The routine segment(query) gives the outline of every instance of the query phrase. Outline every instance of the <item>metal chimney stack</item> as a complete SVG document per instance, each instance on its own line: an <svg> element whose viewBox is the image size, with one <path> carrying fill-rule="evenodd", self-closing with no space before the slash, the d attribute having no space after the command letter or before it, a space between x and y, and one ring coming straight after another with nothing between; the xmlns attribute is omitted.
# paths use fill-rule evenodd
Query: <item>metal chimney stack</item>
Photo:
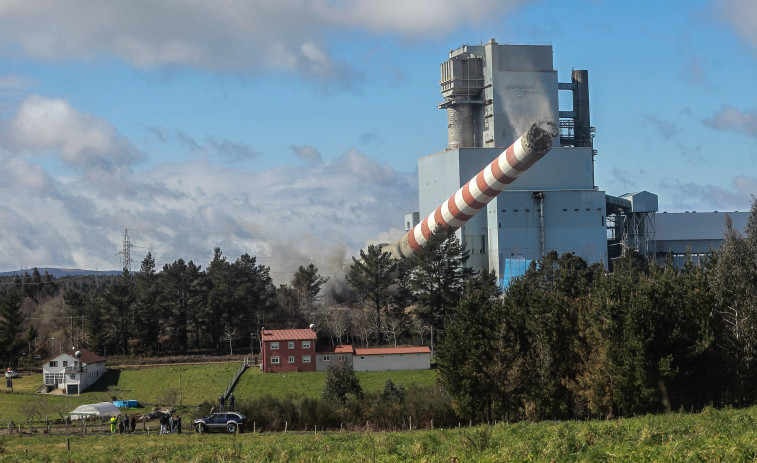
<svg viewBox="0 0 757 463"><path fill-rule="evenodd" d="M549 152L552 147L552 138L557 135L557 130L553 123L547 122L540 125L533 124L527 132L518 139L492 162L406 234L397 242L388 246L384 249L397 258L408 258L419 252L437 226L449 231L457 230L536 162Z"/></svg>

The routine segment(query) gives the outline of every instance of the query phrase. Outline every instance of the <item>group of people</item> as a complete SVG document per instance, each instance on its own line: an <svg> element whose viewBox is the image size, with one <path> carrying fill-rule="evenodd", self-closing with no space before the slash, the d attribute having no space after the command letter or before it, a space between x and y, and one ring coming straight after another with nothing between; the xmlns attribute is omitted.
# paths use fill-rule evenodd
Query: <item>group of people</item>
<svg viewBox="0 0 757 463"><path fill-rule="evenodd" d="M229 396L228 398L228 402L229 406L227 411L224 406L225 404L225 398L223 394L219 397L220 412L229 411L234 411L234 408L235 398L232 391Z"/></svg>
<svg viewBox="0 0 757 463"><path fill-rule="evenodd" d="M177 433L182 433L181 419L180 415L175 418L171 415L161 414L160 421L160 434Z"/></svg>
<svg viewBox="0 0 757 463"><path fill-rule="evenodd" d="M114 416L110 418L111 433L115 433L118 429L119 434L130 433L134 433L136 426L136 420L134 414L130 417L127 415L121 415L117 416Z"/></svg>

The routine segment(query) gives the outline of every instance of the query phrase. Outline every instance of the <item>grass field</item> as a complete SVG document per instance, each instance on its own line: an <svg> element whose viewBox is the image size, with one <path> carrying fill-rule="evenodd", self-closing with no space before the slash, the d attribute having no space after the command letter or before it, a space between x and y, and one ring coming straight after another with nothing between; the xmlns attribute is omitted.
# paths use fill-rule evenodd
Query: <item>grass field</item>
<svg viewBox="0 0 757 463"><path fill-rule="evenodd" d="M375 432L333 433L210 435L94 435L70 438L70 452L64 436L0 436L0 462L36 461L117 462L162 462L177 461L200 462L251 462L264 461L287 462L356 462L425 462L618 461L623 462L656 461L667 462L710 461L745 462L757 459L757 407L741 410L706 410L702 413L659 415L609 421L520 423L452 429L390 433Z"/></svg>
<svg viewBox="0 0 757 463"><path fill-rule="evenodd" d="M109 369L101 380L78 397L66 397L35 394L42 382L42 374L26 376L13 380L15 394L0 394L0 420L6 420L11 415L16 422L23 417L26 404L35 401L51 404L66 404L72 410L80 404L111 400L114 396L120 399L136 399L142 404L161 404L181 403L186 406L195 406L207 400L217 400L242 363L222 363L194 365L116 368ZM319 397L327 374L319 372L264 374L252 366L242 376L235 390L237 400L268 395L276 397L284 397L290 395L301 397ZM362 372L357 374L365 391L382 390L387 377L396 383L404 385L418 384L427 385L436 383L435 370L420 370L418 371Z"/></svg>

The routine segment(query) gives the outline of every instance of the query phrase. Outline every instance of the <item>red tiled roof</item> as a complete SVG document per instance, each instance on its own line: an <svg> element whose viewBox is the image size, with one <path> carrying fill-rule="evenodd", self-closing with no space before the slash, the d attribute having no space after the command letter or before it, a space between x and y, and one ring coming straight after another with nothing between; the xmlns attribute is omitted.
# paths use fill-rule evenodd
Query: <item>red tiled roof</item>
<svg viewBox="0 0 757 463"><path fill-rule="evenodd" d="M386 348L354 348L355 355L379 355L402 354L425 353L431 353L429 346L421 346L419 347L400 347L392 348L394 347Z"/></svg>
<svg viewBox="0 0 757 463"><path fill-rule="evenodd" d="M352 354L354 349L352 345L339 345L335 346L316 346L316 352L321 353L325 353L346 354L344 353Z"/></svg>
<svg viewBox="0 0 757 463"><path fill-rule="evenodd" d="M262 341L280 341L317 339L316 333L309 329L292 329L288 330L262 330Z"/></svg>
<svg viewBox="0 0 757 463"><path fill-rule="evenodd" d="M65 353L70 356L76 358L75 352L80 351L82 356L79 359L79 361L87 365L89 365L100 362L104 362L106 359L86 349L80 348L82 349L72 350L66 351Z"/></svg>

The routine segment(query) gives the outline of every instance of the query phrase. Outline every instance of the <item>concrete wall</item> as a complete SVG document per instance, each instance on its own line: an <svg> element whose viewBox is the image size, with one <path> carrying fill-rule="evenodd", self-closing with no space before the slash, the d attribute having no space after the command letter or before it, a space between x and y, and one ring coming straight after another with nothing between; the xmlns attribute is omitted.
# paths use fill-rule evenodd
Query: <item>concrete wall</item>
<svg viewBox="0 0 757 463"><path fill-rule="evenodd" d="M590 263L608 264L605 220L606 216L604 191L544 191L544 252L555 250L558 254L573 253ZM528 191L504 191L497 199L496 204L490 203L487 214L491 219L493 227L489 231L489 266L501 275L507 259L522 260L535 260L541 258L540 202Z"/></svg>
<svg viewBox="0 0 757 463"><path fill-rule="evenodd" d="M333 364L340 362L344 363L351 368L353 367L353 354L349 353L324 353L320 352L316 354L316 371L327 371L329 367Z"/></svg>
<svg viewBox="0 0 757 463"><path fill-rule="evenodd" d="M353 362L353 371L384 371L407 370L415 370L430 369L430 353L409 353L411 354L355 355Z"/></svg>

